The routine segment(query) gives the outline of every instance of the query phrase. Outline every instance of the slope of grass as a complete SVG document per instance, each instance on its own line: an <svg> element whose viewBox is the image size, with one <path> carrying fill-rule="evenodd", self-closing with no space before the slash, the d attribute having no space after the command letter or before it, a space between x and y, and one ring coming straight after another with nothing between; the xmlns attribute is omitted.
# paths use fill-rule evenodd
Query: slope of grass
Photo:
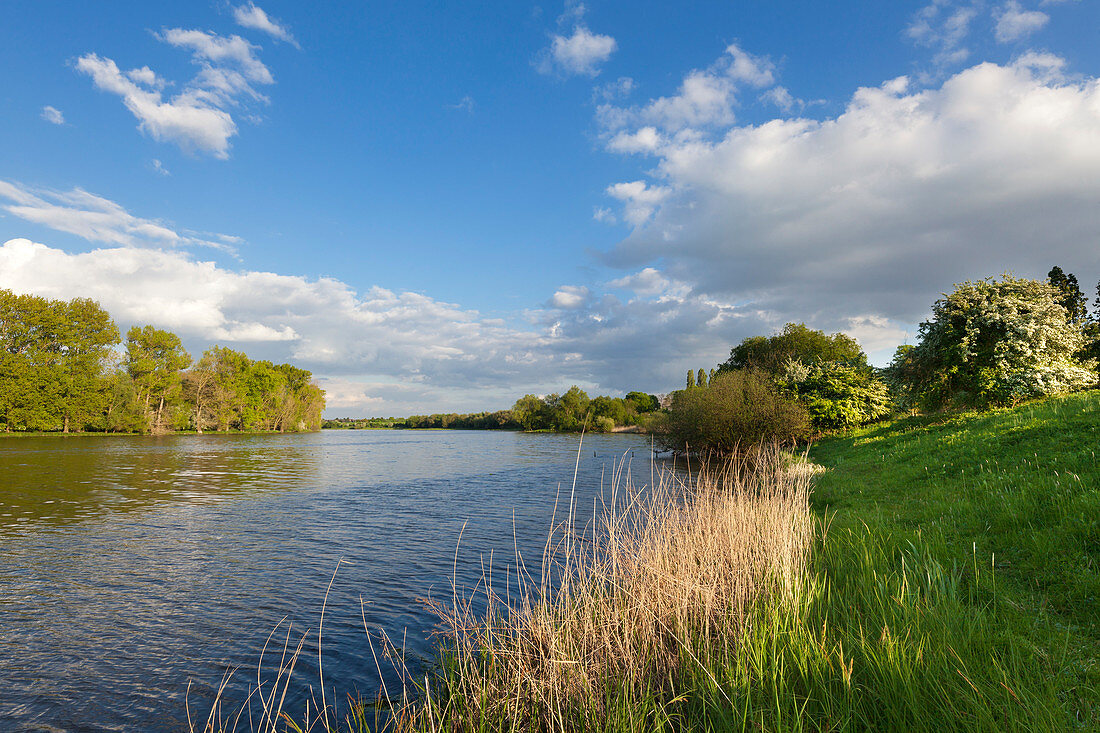
<svg viewBox="0 0 1100 733"><path fill-rule="evenodd" d="M812 500L815 510L830 517L829 543L848 535L874 536L897 556L914 543L942 567L975 570L959 574L970 608L982 608L992 619L989 632L1021 649L1031 648L1036 664L1049 671L1067 715L1083 725L1100 727L1100 462L1100 392L1093 391L985 413L910 417L871 426L825 440L811 450L813 460L829 469L817 481Z"/></svg>

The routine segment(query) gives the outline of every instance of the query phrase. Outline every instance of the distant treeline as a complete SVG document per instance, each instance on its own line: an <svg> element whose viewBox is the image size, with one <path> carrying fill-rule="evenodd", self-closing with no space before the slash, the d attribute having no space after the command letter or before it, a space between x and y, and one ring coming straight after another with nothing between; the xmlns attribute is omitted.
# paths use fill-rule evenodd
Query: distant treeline
<svg viewBox="0 0 1100 733"><path fill-rule="evenodd" d="M595 432L609 432L617 427L645 424L649 415L658 409L659 401L655 395L632 391L623 398L603 396L591 398L580 387L573 386L563 394L551 394L543 396L526 395L518 400L511 410L462 414L450 413L446 414L416 415L406 418L343 418L325 421L323 427L333 429L359 429L382 428L414 429L517 430L571 432L578 432L584 429Z"/></svg>
<svg viewBox="0 0 1100 733"><path fill-rule="evenodd" d="M320 429L325 392L312 383L310 372L290 365L251 360L246 354L218 346L208 349L195 364L176 334L148 326L130 328L122 350L120 332L108 313L96 301L79 298L64 302L0 289L0 431L80 431L161 433L178 430L302 431Z"/></svg>

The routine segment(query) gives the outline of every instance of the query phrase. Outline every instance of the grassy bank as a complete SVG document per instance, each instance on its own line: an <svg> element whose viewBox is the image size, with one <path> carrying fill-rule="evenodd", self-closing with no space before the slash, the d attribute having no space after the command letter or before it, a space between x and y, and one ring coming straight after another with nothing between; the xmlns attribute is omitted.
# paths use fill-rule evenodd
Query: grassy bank
<svg viewBox="0 0 1100 733"><path fill-rule="evenodd" d="M1100 444L1100 392L1092 391L985 413L904 418L857 430L822 442L811 452L814 460L830 469L818 479L813 496L814 509L832 520L827 544L873 537L895 556L916 545L943 567L964 569L973 565L979 572L961 574L968 608L982 607L991 619L990 634L1033 657L1033 663L1047 674L1068 719L1086 729L1100 729L1100 462L1095 453Z"/></svg>
<svg viewBox="0 0 1100 733"><path fill-rule="evenodd" d="M365 706L333 727L365 730L369 725L404 731L1051 731L1100 729L1100 640L1097 629L1100 469L1093 451L1100 439L1100 393L1092 392L985 414L903 418L831 438L812 448L811 459L827 469L810 483L811 471L774 453L751 470L704 476L690 492L667 475L658 490L635 493L626 485L582 537L558 527L547 549L555 561L550 577L531 579L523 601L499 598L486 578L478 599L446 597L436 607L448 635L435 668L409 683L393 709ZM473 604L491 609L488 615L472 613Z"/></svg>

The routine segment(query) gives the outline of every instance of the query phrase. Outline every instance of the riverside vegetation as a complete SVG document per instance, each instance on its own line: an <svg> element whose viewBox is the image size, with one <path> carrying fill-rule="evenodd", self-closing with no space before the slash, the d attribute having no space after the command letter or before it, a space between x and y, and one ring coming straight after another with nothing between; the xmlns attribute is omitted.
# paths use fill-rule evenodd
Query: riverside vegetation
<svg viewBox="0 0 1100 733"><path fill-rule="evenodd" d="M313 383L311 373L291 365L251 360L243 353L214 345L194 363L176 334L149 326L130 328L121 352L119 329L97 302L80 298L65 302L0 290L0 429L8 433L29 431L163 433L176 430L302 431L320 429L325 393Z"/></svg>
<svg viewBox="0 0 1100 733"><path fill-rule="evenodd" d="M257 688L260 728L426 731L913 731L1048 731L1100 729L1100 467L1100 399L1094 357L1097 319L1063 304L1056 271L1048 284L1011 278L965 283L936 304L916 346L901 349L889 369L876 373L844 338L793 324L776 336L745 340L715 372L692 373L686 388L674 394L660 429L666 444L712 459L688 478L667 472L639 488L620 471L584 531L575 530L573 502L551 529L537 579L515 558L520 587L502 598L490 576L471 593L432 600L444 632L436 665L416 678L404 668L399 648L382 638L380 651L405 674L403 689L382 691L376 703L354 700L341 716L322 702L296 724L280 708L295 656L285 653L274 680ZM204 730L234 729L246 718L214 706ZM811 434L818 438L808 452L789 450Z"/></svg>

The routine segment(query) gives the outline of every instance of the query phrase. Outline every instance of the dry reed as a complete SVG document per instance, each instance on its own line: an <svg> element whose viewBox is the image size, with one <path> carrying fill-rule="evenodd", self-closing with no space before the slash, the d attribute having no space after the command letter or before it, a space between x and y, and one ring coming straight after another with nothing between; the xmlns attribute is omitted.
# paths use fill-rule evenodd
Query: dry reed
<svg viewBox="0 0 1100 733"><path fill-rule="evenodd" d="M559 730L574 727L603 727L613 701L675 698L679 680L702 674L731 659L760 605L791 602L805 577L815 527L808 505L810 473L791 469L789 457L775 447L757 449L714 470L702 470L689 479L663 470L653 484L636 489L620 464L608 492L585 527L577 531L577 508L571 496L565 520L552 527L537 584L521 567L518 595L499 596L487 577L474 593L463 596L456 588L448 602L431 601L445 628L444 661L431 706L422 706L413 727L421 730L490 728Z"/></svg>

